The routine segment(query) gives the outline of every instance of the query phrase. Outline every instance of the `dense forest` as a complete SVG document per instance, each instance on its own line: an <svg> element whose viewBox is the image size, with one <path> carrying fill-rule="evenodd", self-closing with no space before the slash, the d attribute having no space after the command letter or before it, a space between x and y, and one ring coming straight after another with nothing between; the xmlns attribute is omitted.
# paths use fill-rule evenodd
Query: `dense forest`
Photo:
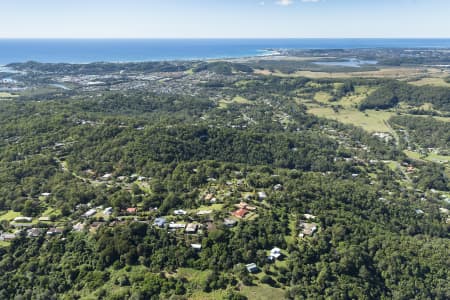
<svg viewBox="0 0 450 300"><path fill-rule="evenodd" d="M360 106L360 110L369 109L384 109L391 108L402 102L415 106L419 106L426 103L430 103L437 109L445 111L450 111L450 89L445 87L427 86L420 87L397 81L389 81L381 86L366 99Z"/></svg>

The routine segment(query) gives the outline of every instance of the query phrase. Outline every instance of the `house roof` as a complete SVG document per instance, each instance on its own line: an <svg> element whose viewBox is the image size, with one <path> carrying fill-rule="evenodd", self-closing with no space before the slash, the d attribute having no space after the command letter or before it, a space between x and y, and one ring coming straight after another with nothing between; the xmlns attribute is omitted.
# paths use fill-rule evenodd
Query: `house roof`
<svg viewBox="0 0 450 300"><path fill-rule="evenodd" d="M243 218L249 211L248 210L244 208L241 208L236 211L232 213L235 216L239 218Z"/></svg>

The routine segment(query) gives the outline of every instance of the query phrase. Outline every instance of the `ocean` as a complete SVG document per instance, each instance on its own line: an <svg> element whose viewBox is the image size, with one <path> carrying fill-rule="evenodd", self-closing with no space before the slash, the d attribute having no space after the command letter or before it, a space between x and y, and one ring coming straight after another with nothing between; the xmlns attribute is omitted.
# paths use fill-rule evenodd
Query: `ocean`
<svg viewBox="0 0 450 300"><path fill-rule="evenodd" d="M55 63L59 62L74 63L105 62L127 62L173 60L187 60L225 58L235 58L270 54L269 49L345 49L368 48L450 48L450 39L0 39L0 65L5 65L14 62L34 61Z"/></svg>

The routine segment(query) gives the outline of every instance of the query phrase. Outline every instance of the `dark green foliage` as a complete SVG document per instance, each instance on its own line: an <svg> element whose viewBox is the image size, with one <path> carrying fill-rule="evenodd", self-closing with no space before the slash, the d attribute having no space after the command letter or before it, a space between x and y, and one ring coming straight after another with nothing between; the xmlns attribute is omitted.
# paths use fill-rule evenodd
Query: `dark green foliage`
<svg viewBox="0 0 450 300"><path fill-rule="evenodd" d="M450 89L445 87L423 86L414 86L406 83L395 81L389 81L389 82L382 84L376 91L371 94L361 103L360 110L377 108L382 109L392 108L400 102L404 102L414 106L419 106L425 103L432 103L435 108L446 111L450 111Z"/></svg>

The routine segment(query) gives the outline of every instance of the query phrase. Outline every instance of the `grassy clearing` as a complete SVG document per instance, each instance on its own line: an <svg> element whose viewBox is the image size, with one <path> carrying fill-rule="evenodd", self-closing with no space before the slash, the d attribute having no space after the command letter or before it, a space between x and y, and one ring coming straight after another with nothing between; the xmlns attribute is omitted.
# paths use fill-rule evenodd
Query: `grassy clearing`
<svg viewBox="0 0 450 300"><path fill-rule="evenodd" d="M367 110L365 113L355 109L347 109L341 110L336 113L332 108L328 107L309 107L308 112L317 116L336 120L340 122L348 124L352 124L356 126L361 127L369 132L384 132L393 133L392 129L387 125L387 121L396 114L393 112L385 111L381 111Z"/></svg>
<svg viewBox="0 0 450 300"><path fill-rule="evenodd" d="M10 244L9 242L1 241L0 242L0 248L8 247Z"/></svg>
<svg viewBox="0 0 450 300"><path fill-rule="evenodd" d="M19 212L15 212L11 210L4 213L1 215L0 216L0 221L11 221L15 218L21 216L21 213Z"/></svg>
<svg viewBox="0 0 450 300"><path fill-rule="evenodd" d="M274 288L270 286L263 284L256 286L246 286L241 289L240 293L241 293L246 296L250 299L270 300L279 299L284 299L285 293L286 292L282 289L278 288Z"/></svg>
<svg viewBox="0 0 450 300"><path fill-rule="evenodd" d="M404 153L409 157L413 159L420 160L425 160L435 162L447 162L447 164L450 160L450 156L441 155L434 153L430 153L427 155L423 155L419 153L414 151L404 150Z"/></svg>
<svg viewBox="0 0 450 300"><path fill-rule="evenodd" d="M237 96L230 100L227 100L223 99L219 101L219 107L222 108L227 108L229 104L235 103L238 104L252 104L254 103L245 98L240 96Z"/></svg>
<svg viewBox="0 0 450 300"><path fill-rule="evenodd" d="M317 92L314 97L314 100L321 103L329 103L329 100L333 98L332 97L330 93L326 92Z"/></svg>
<svg viewBox="0 0 450 300"><path fill-rule="evenodd" d="M221 211L223 209L224 205L225 204L219 203L214 203L216 204L208 205L203 205L196 209L189 211L195 213L199 211L205 211L209 210L216 211Z"/></svg>
<svg viewBox="0 0 450 300"><path fill-rule="evenodd" d="M429 85L443 87L450 87L450 83L448 83L443 79L445 78L433 77L427 77L419 80L410 82L410 84L421 86Z"/></svg>
<svg viewBox="0 0 450 300"><path fill-rule="evenodd" d="M0 92L0 99L9 99L18 97L19 96L10 93L4 92Z"/></svg>
<svg viewBox="0 0 450 300"><path fill-rule="evenodd" d="M393 78L403 80L410 80L419 77L427 76L434 77L442 77L444 73L440 69L432 68L387 67L383 67L376 71L336 72L325 72L303 71L298 71L291 74L287 74L276 71L272 72L269 70L256 70L255 73L262 75L269 75L283 77L306 77L315 79L328 78Z"/></svg>

